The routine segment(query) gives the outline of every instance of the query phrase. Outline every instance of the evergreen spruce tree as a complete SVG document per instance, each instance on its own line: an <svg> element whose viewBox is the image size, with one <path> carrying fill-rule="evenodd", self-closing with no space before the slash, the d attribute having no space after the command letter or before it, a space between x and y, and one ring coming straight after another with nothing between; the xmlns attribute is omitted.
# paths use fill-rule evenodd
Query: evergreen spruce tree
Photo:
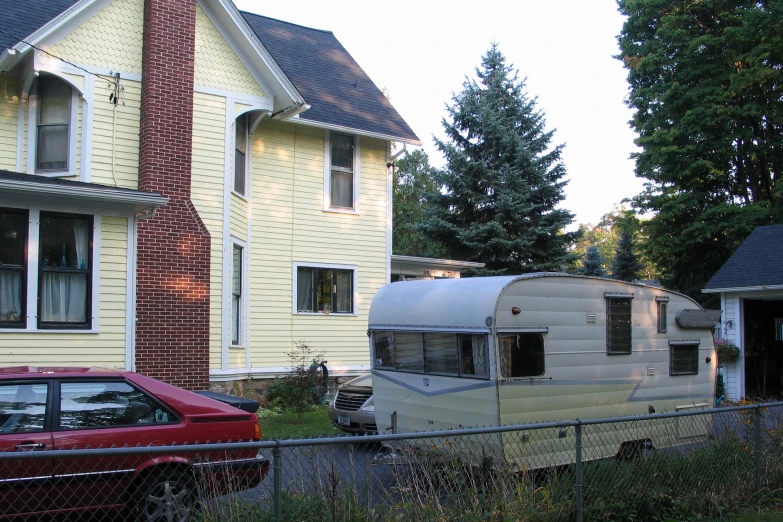
<svg viewBox="0 0 783 522"><path fill-rule="evenodd" d="M623 231L619 240L616 254L611 265L611 269L613 277L619 280L626 281L631 281L639 279L639 272L643 269L643 265L640 263L639 258L633 251L633 241L632 236L628 231Z"/></svg>
<svg viewBox="0 0 783 522"><path fill-rule="evenodd" d="M606 272L604 268L604 259L600 252L598 246L593 245L588 248L583 259L582 266L577 270L580 275L600 277L606 277Z"/></svg>
<svg viewBox="0 0 783 522"><path fill-rule="evenodd" d="M579 232L562 232L574 219L569 211L556 207L564 198L566 168L561 161L562 145L551 146L553 131L546 131L544 114L536 108L536 99L528 97L515 69L507 64L497 45L493 43L476 72L479 80L466 78L462 92L455 94L443 123L447 140L434 140L447 161L446 167L435 174L436 185L442 189L427 195L432 205L420 227L428 236L443 244L450 258L485 262L487 274L511 274L539 271L561 271L578 256L568 251Z"/></svg>

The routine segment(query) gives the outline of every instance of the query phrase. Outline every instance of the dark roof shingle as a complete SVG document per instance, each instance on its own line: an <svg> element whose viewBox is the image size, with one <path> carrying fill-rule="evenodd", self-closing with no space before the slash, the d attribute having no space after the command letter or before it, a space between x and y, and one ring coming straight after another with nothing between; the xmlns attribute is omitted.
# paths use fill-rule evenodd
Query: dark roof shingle
<svg viewBox="0 0 783 522"><path fill-rule="evenodd" d="M770 225L756 228L729 259L709 281L705 286L705 290L783 285L783 225Z"/></svg>
<svg viewBox="0 0 783 522"><path fill-rule="evenodd" d="M308 28L242 11L243 16L251 28L311 108L299 115L300 119L335 125L419 142L417 136L382 93L335 37L331 32Z"/></svg>
<svg viewBox="0 0 783 522"><path fill-rule="evenodd" d="M17 0L0 2L0 31L0 52L11 47L34 32L77 2L77 0Z"/></svg>

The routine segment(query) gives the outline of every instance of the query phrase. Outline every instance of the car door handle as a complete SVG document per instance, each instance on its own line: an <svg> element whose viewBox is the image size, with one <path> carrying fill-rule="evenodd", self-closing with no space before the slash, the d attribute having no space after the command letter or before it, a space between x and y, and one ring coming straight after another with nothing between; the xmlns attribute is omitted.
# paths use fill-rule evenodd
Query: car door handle
<svg viewBox="0 0 783 522"><path fill-rule="evenodd" d="M25 444L17 445L15 446L16 450L26 450L45 449L46 445L42 443L27 443L29 444Z"/></svg>

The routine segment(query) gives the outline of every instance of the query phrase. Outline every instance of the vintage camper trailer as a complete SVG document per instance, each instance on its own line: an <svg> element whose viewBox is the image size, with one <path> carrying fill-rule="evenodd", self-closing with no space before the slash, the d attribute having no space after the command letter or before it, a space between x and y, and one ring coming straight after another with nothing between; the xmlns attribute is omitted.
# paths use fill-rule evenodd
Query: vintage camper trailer
<svg viewBox="0 0 783 522"><path fill-rule="evenodd" d="M703 309L689 297L659 288L606 279L554 273L538 273L519 276L415 281L389 284L379 291L370 306L369 327L376 420L380 433L389 433L396 412L396 430L406 432L634 415L708 408L714 404L716 362L712 332L721 312ZM646 443L661 448L705 437L710 423L703 421L670 419L591 427L584 440L584 458L592 459L615 455L622 449ZM482 437L482 452L490 451L512 465L533 468L572 462L574 429L552 429Z"/></svg>

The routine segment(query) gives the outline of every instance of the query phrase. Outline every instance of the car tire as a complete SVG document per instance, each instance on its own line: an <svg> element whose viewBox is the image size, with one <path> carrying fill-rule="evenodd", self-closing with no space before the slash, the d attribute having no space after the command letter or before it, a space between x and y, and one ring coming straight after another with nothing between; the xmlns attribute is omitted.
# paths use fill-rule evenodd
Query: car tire
<svg viewBox="0 0 783 522"><path fill-rule="evenodd" d="M188 472L181 470L165 470L152 472L141 478L133 496L132 506L133 520L144 522L187 522L193 519L196 508L198 498L195 480Z"/></svg>

